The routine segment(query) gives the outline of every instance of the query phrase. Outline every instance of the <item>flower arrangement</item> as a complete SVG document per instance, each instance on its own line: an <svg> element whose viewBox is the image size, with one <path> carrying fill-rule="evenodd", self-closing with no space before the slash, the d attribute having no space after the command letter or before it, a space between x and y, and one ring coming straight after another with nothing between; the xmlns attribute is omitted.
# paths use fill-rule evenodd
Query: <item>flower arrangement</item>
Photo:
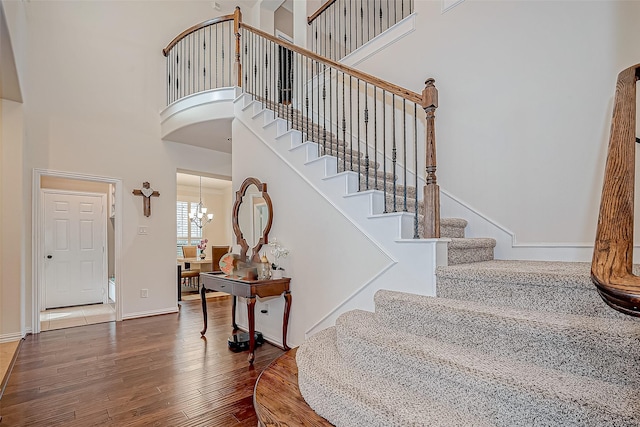
<svg viewBox="0 0 640 427"><path fill-rule="evenodd" d="M206 239L201 239L199 245L198 243L197 247L201 252L201 256L206 254L205 253L206 247L207 247L208 239L204 238Z"/></svg>
<svg viewBox="0 0 640 427"><path fill-rule="evenodd" d="M279 258L286 258L289 254L289 250L286 248L279 242L274 238L268 245L272 247L270 252L274 257L274 261L271 265L273 270L285 270L278 263Z"/></svg>

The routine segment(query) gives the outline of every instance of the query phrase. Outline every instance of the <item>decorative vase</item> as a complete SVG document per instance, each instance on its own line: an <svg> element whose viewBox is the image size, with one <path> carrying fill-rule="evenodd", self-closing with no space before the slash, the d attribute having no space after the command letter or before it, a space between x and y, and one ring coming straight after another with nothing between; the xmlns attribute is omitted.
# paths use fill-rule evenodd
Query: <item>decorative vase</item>
<svg viewBox="0 0 640 427"><path fill-rule="evenodd" d="M204 251L203 250L200 254L200 259L204 260L206 257L206 255Z"/></svg>
<svg viewBox="0 0 640 427"><path fill-rule="evenodd" d="M271 274L272 279L282 279L284 271L285 270L278 269L276 270L272 270L272 276Z"/></svg>

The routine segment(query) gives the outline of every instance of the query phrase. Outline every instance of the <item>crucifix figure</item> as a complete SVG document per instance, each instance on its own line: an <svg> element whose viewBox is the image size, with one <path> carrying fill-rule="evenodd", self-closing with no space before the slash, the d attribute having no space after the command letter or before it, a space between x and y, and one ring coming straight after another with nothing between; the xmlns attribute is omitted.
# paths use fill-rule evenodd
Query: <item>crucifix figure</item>
<svg viewBox="0 0 640 427"><path fill-rule="evenodd" d="M132 194L143 196L143 203L144 215L148 218L151 214L151 205L150 201L152 196L159 197L160 193L150 188L149 182L143 182L143 188L138 190L138 189L133 190Z"/></svg>

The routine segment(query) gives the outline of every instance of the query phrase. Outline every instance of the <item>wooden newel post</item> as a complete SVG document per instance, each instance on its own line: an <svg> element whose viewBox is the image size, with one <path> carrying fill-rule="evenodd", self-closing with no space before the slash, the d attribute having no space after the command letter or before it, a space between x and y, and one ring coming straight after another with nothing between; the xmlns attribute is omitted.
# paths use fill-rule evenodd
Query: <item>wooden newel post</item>
<svg viewBox="0 0 640 427"><path fill-rule="evenodd" d="M236 40L235 47L235 65L234 70L236 74L237 82L237 87L242 87L242 70L241 57L240 36L241 38L240 29L240 25L242 21L242 14L240 8L236 6L234 13L234 31Z"/></svg>
<svg viewBox="0 0 640 427"><path fill-rule="evenodd" d="M422 106L425 110L426 116L426 184L424 188L424 201L425 205L424 226L424 238L440 238L440 196L439 187L437 183L436 171L437 167L436 156L435 121L435 111L438 106L438 92L435 86L435 80L431 78L425 82L425 87L422 93Z"/></svg>

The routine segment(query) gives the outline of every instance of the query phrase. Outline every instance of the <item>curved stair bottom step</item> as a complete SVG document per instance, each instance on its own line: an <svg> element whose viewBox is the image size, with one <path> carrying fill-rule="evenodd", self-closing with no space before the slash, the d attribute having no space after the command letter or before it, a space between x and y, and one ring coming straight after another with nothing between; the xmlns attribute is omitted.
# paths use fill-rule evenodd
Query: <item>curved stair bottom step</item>
<svg viewBox="0 0 640 427"><path fill-rule="evenodd" d="M340 316L336 322L337 347L342 359L349 362L349 366L374 375L392 378L407 389L422 394L449 406L459 413L470 413L479 419L500 426L527 426L530 420L536 420L538 425L587 426L639 426L637 388L633 386L622 386L585 376L563 372L520 360L516 357L503 357L487 354L471 346L451 344L379 325L374 314L366 311L353 310Z"/></svg>
<svg viewBox="0 0 640 427"><path fill-rule="evenodd" d="M293 348L272 362L260 375L256 383L254 391L254 406L259 422L258 427L287 426L331 427L333 425L313 411L301 396L298 386L298 369L296 363L296 356L297 348Z"/></svg>
<svg viewBox="0 0 640 427"><path fill-rule="evenodd" d="M336 330L332 327L317 333L300 346L296 358L299 370L298 381L302 396L315 411L338 427L414 427L433 426L444 427L475 426L479 427L491 425L470 414L462 413L423 394L407 388L390 377L381 377L362 370L350 364L341 357L337 349Z"/></svg>

